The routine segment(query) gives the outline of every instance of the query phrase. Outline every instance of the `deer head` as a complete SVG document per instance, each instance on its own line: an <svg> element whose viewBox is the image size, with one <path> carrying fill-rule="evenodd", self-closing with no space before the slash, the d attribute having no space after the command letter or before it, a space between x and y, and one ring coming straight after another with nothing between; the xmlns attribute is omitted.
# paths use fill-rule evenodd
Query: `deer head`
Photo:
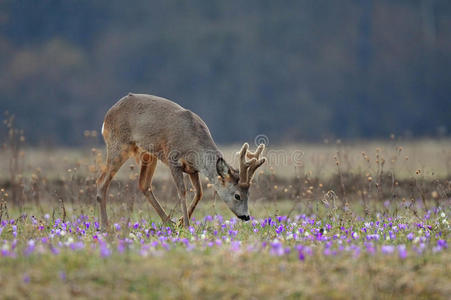
<svg viewBox="0 0 451 300"><path fill-rule="evenodd" d="M236 170L231 167L221 158L218 159L216 166L219 177L216 186L216 190L219 196L237 217L244 221L249 220L248 201L249 188L255 171L266 161L266 158L259 158L264 149L264 144L260 144L255 152L249 152L249 146L246 142L242 147L239 153L240 162L239 171Z"/></svg>

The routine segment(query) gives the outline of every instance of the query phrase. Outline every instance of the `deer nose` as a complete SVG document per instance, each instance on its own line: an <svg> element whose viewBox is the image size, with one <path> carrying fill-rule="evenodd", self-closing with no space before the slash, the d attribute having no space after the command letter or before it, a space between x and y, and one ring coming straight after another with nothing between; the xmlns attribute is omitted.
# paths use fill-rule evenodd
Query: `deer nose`
<svg viewBox="0 0 451 300"><path fill-rule="evenodd" d="M244 221L249 221L250 219L249 215L241 215L243 216L238 216L238 218Z"/></svg>

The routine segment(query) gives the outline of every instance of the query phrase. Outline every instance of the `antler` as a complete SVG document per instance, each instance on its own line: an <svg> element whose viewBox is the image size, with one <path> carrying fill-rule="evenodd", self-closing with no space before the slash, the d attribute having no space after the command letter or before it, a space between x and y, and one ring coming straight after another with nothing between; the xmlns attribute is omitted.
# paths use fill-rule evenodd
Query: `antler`
<svg viewBox="0 0 451 300"><path fill-rule="evenodd" d="M257 168L261 166L266 160L264 157L260 159L259 158L265 147L265 144L260 144L255 152L248 151L249 146L248 143L244 143L242 148L240 152L240 161L239 184L243 187L249 187L253 176ZM246 159L246 157L250 159L248 162Z"/></svg>

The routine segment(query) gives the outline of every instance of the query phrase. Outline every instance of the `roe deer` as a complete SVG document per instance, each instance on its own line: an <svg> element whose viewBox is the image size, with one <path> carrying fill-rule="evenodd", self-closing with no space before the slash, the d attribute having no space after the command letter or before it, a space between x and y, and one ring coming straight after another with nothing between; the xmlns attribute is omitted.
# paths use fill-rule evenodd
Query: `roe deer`
<svg viewBox="0 0 451 300"><path fill-rule="evenodd" d="M262 143L254 153L248 151L248 143L244 144L240 152L240 171L236 170L228 164L214 142L207 126L199 116L192 112L169 100L156 96L130 93L118 101L106 114L102 128L102 134L106 143L107 153L106 165L97 181L97 200L100 204L101 222L104 231L108 226L108 222L106 210L106 196L109 185L114 176L127 159L136 157L137 163L141 162L141 167L138 186L164 222L171 222L170 218L161 206L153 193L151 183L158 159L168 166L176 185L183 214L181 220L185 226L189 226L189 221L196 206L202 197L202 190L199 173L207 177L214 186L217 193L235 215L242 220L249 220L248 203L248 192L252 177L256 169L262 165L266 159L259 156L265 148ZM188 210L186 203L186 189L182 173L187 173L196 192L193 200Z"/></svg>

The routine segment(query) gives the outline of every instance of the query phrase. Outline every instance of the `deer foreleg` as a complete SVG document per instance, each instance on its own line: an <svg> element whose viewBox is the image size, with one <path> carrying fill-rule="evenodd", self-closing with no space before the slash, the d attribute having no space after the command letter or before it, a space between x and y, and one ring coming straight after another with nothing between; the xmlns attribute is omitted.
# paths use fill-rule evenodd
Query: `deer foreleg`
<svg viewBox="0 0 451 300"><path fill-rule="evenodd" d="M183 212L184 225L187 229L189 226L189 220L187 207L186 202L186 189L185 184L183 178L183 173L182 168L181 168L177 166L171 166L170 169L171 169L171 173L175 182L176 186L178 192L181 205L182 212Z"/></svg>
<svg viewBox="0 0 451 300"><path fill-rule="evenodd" d="M189 215L190 220L191 218L193 213L198 203L201 199L203 195L202 187L200 182L199 173L191 173L193 174L189 174L191 182L195 190L195 195L191 203L188 211Z"/></svg>

